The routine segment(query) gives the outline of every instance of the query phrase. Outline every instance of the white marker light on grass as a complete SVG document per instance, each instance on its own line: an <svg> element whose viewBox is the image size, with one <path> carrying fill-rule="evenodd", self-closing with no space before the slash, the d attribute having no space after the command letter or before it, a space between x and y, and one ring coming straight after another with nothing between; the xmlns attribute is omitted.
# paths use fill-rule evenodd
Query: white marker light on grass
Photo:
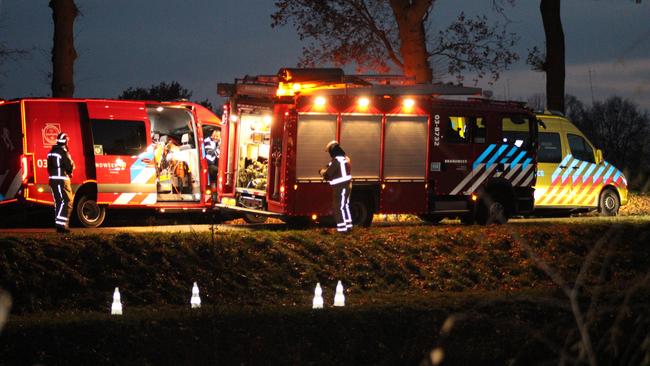
<svg viewBox="0 0 650 366"><path fill-rule="evenodd" d="M322 309L324 306L324 301L322 295L322 290L320 284L321 283L317 283L314 293L313 304L313 309Z"/></svg>
<svg viewBox="0 0 650 366"><path fill-rule="evenodd" d="M116 287L114 291L113 298L113 302L111 308L111 314L114 315L121 315L123 314L122 309L121 296L118 287Z"/></svg>
<svg viewBox="0 0 650 366"><path fill-rule="evenodd" d="M201 307L201 299L200 299L198 286L196 282L194 282L193 285L192 289L192 293L190 302L191 306L192 309Z"/></svg>
<svg viewBox="0 0 650 366"><path fill-rule="evenodd" d="M341 281L339 280L337 284L336 291L334 299L334 306L345 306L345 297L343 291L344 290Z"/></svg>

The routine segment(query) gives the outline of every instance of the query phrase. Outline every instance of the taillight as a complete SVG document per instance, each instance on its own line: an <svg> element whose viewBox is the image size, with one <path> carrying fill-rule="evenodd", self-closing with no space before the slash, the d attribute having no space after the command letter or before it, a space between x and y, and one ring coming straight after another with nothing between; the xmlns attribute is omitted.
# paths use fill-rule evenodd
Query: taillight
<svg viewBox="0 0 650 366"><path fill-rule="evenodd" d="M23 183L33 183L34 181L34 175L33 173L31 161L32 157L30 156L23 155L21 158L22 180Z"/></svg>

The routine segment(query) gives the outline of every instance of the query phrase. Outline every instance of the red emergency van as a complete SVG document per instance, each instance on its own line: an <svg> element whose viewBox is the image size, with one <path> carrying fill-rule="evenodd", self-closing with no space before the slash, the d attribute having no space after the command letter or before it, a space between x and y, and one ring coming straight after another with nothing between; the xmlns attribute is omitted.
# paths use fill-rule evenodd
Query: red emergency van
<svg viewBox="0 0 650 366"><path fill-rule="evenodd" d="M212 205L202 141L212 130L221 128L221 120L203 106L188 102L155 102L122 100L30 98L0 102L0 208L14 204L35 204L52 205L53 198L48 185L47 155L59 132L66 132L70 139L69 146L76 168L71 178L72 189L75 194L73 218L85 227L97 227L104 221L107 209L120 208L148 208L166 212L210 209Z"/></svg>
<svg viewBox="0 0 650 366"><path fill-rule="evenodd" d="M283 69L276 75L248 76L229 84L220 84L217 89L221 95L229 98L222 117L224 124L218 186L220 210L242 215L249 221L262 220L270 215L292 223L332 216L331 188L317 173L331 159L324 149L329 141L337 139L351 160L353 182L351 208L354 224L369 226L375 213L401 213L416 214L428 221L438 221L445 217L459 217L465 222L505 222L509 216L529 212L533 210L538 121L534 114L521 103L492 101L475 96L482 94L480 89L444 84L421 85L396 77L345 75L341 69Z"/></svg>

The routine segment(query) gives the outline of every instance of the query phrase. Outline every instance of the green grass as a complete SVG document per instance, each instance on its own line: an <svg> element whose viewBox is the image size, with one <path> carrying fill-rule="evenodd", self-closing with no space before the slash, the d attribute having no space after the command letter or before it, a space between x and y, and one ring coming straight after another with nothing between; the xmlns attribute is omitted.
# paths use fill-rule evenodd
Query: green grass
<svg viewBox="0 0 650 366"><path fill-rule="evenodd" d="M530 247L537 257L548 263L570 282L575 278L586 255L599 239L605 238L607 251L597 257L598 263L608 262L607 279L610 285L623 288L645 273L650 266L650 253L646 243L650 241L650 224L644 219L609 219L585 220L577 218L562 224L549 224L544 221L514 223L499 227L464 226L460 225L375 227L368 229L356 229L353 235L343 237L322 229L304 230L239 232L219 232L214 243L209 233L165 233L58 236L54 234L22 235L0 237L0 286L13 294L15 314L49 311L88 310L103 311L109 307L114 286L120 288L125 307L183 305L189 302L191 283L198 282L204 304L243 306L309 306L316 282L322 282L326 301L331 301L336 280L343 280L350 305L371 303L375 297L397 293L430 294L475 291L518 291L523 289L556 288L548 276L537 268L524 248Z"/></svg>
<svg viewBox="0 0 650 366"><path fill-rule="evenodd" d="M274 231L219 231L213 241L210 232L88 235L28 234L0 236L0 286L11 293L14 303L10 319L0 337L0 364L257 364L372 365L419 364L435 346L444 348L447 364L529 364L543 360L558 360L558 349L574 347L578 339L567 299L535 260L544 261L571 286L592 249L599 247L579 291L583 311L595 306L588 321L599 357L611 364L627 359L638 365L650 352L640 347L650 330L650 315L647 310L650 294L647 277L650 266L650 220L642 216L626 218L573 218L559 223L543 219L530 221L516 220L507 225L494 227L451 225L425 226L408 223L359 229L349 236L339 236L326 229ZM120 287L125 316L111 318L109 311L114 287ZM340 309L331 308L336 280L344 281L347 307ZM316 281L323 285L326 310L313 312L310 307ZM196 312L188 309L193 281L198 282L204 307ZM456 321L451 333L441 332L442 324L452 316ZM624 295L630 296L622 307Z"/></svg>

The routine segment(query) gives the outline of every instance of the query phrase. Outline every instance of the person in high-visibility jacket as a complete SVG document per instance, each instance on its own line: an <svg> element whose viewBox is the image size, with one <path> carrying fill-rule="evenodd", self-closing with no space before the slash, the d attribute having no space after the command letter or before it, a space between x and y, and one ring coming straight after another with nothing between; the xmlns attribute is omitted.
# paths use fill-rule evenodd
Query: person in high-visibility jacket
<svg viewBox="0 0 650 366"><path fill-rule="evenodd" d="M217 128L211 132L210 136L204 139L204 145L205 157L207 161L208 165L208 173L210 180L210 184L214 189L218 173L218 166L220 155L220 147L221 139L220 132Z"/></svg>
<svg viewBox="0 0 650 366"><path fill-rule="evenodd" d="M65 233L69 232L69 220L72 209L73 195L71 187L70 178L73 172L75 165L69 153L68 148L69 136L65 133L59 133L56 142L47 157L47 166L49 177L49 184L54 198L55 210L55 223L56 231L60 233Z"/></svg>
<svg viewBox="0 0 650 366"><path fill-rule="evenodd" d="M337 225L337 231L341 233L347 233L351 231L353 226L349 206L350 195L352 187L351 164L350 159L348 158L338 142L334 140L328 143L326 147L326 152L328 152L332 158L327 167L322 168L319 172L322 177L329 182L333 190L333 202L334 214Z"/></svg>

